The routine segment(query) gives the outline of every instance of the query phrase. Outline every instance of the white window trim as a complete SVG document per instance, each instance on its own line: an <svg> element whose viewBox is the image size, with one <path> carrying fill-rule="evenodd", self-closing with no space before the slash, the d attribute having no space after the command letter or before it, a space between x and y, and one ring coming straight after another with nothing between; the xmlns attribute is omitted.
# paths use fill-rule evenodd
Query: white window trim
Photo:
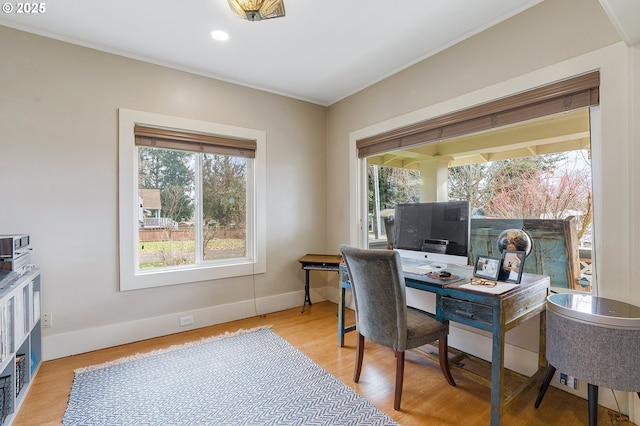
<svg viewBox="0 0 640 426"><path fill-rule="evenodd" d="M120 291L124 291L211 280L257 274L266 272L266 131L249 129L208 122L119 108L119 239L120 281ZM252 139L257 143L252 184L254 191L249 193L254 206L253 216L248 224L249 234L253 228L254 244L247 244L255 251L249 260L222 265L197 265L191 268L176 270L163 270L138 272L138 216L137 159L134 134L135 124L192 131L235 138Z"/></svg>

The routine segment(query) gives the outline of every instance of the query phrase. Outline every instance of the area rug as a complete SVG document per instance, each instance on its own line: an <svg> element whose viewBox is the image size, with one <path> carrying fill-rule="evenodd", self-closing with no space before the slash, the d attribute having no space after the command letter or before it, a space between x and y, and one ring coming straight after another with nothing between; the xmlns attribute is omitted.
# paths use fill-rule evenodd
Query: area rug
<svg viewBox="0 0 640 426"><path fill-rule="evenodd" d="M219 336L146 354L126 358L105 364L76 370L63 425L361 425L396 425L394 421L267 327L263 327Z"/></svg>

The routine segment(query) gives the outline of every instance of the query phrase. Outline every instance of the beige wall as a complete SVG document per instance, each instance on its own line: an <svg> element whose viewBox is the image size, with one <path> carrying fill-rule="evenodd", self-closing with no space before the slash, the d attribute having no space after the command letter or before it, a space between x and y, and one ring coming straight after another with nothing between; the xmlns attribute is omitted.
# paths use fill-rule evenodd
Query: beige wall
<svg viewBox="0 0 640 426"><path fill-rule="evenodd" d="M631 173L631 204L630 225L631 229L630 236L630 255L624 260L634 260L640 257L640 246L635 242L640 241L640 221L638 213L640 209L640 171L637 166L640 162L640 46L636 46L630 49L629 74L630 78L629 89L630 98L629 127L630 135L629 142L631 154L629 158ZM628 286L628 294L623 300L627 300L636 305L640 305L640 286L637 282L636 273L637 262L630 261L628 267L630 280L632 284ZM629 411L631 419L636 423L640 423L640 399L632 398L633 402Z"/></svg>
<svg viewBox="0 0 640 426"><path fill-rule="evenodd" d="M178 315L185 312L195 313L195 327L247 316L303 305L304 276L297 259L307 252L321 252L325 249L326 135L326 108L311 104L68 44L0 26L0 183L0 234L22 232L32 235L32 259L43 271L43 312L53 312L53 328L43 329L45 359L182 330L178 326ZM267 131L267 274L128 292L118 292L118 205L117 108L125 108ZM327 284L316 279L318 288Z"/></svg>

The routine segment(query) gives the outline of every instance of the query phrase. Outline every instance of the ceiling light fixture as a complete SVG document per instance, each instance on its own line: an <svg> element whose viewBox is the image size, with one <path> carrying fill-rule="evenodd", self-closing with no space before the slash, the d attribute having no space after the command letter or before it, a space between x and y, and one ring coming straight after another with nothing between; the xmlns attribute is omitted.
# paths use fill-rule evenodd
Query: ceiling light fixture
<svg viewBox="0 0 640 426"><path fill-rule="evenodd" d="M249 21L258 21L266 19L281 17L285 16L285 12L283 0L227 0L232 10L240 17Z"/></svg>

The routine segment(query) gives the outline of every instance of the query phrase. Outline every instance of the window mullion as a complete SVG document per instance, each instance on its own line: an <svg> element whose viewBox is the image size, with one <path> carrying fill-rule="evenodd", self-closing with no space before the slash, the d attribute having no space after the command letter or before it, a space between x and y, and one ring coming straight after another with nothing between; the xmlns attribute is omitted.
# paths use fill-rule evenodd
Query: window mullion
<svg viewBox="0 0 640 426"><path fill-rule="evenodd" d="M195 165L195 200L196 205L194 210L195 228L195 264L202 264L204 259L203 236L203 211L202 213L203 205L203 168L204 154L197 154Z"/></svg>
<svg viewBox="0 0 640 426"><path fill-rule="evenodd" d="M254 188L255 184L254 165L253 161L247 161L246 176L245 187L246 185L246 210L245 214L246 220L245 219L246 227L246 255L250 260L255 261L256 257L255 246L255 219L256 221L255 212L255 197Z"/></svg>

